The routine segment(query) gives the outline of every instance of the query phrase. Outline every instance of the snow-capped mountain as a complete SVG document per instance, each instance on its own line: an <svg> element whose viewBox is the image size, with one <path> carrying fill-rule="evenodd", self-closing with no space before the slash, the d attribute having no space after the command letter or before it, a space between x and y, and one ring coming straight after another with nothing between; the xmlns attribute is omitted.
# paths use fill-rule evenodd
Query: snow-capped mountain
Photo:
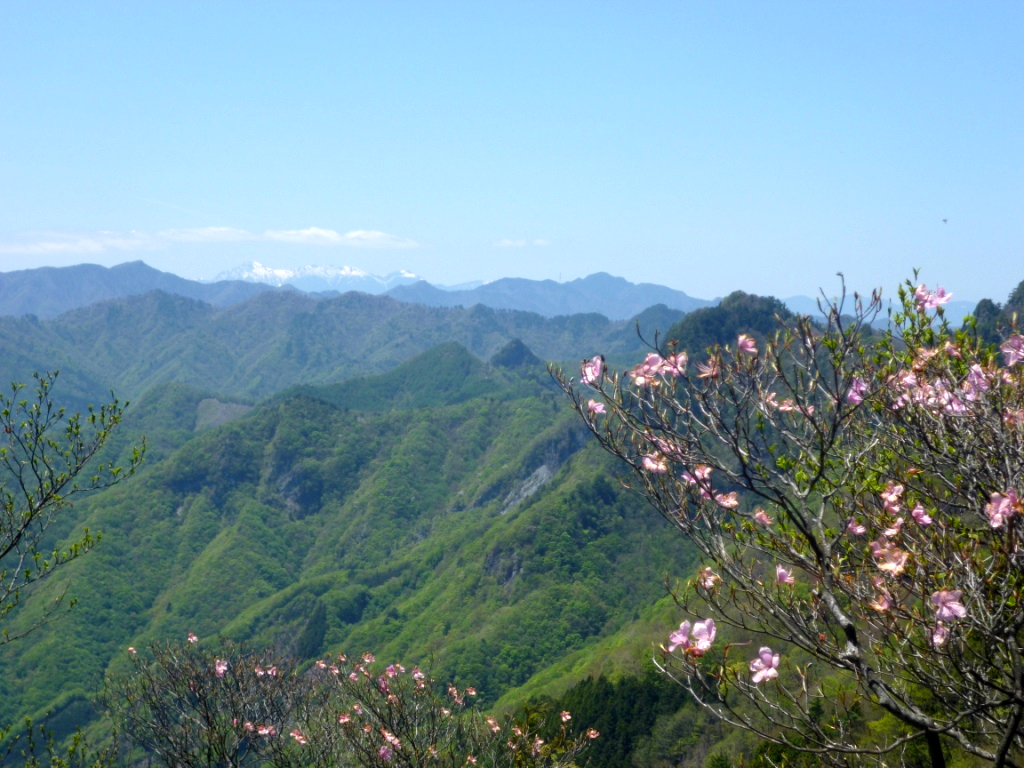
<svg viewBox="0 0 1024 768"><path fill-rule="evenodd" d="M404 269L381 277L357 268L316 265L303 266L296 269L284 269L268 267L256 262L250 262L231 270L220 273L215 280L240 280L277 286L289 285L308 292L336 291L340 292L357 291L372 294L379 294L398 286L415 283L422 278Z"/></svg>

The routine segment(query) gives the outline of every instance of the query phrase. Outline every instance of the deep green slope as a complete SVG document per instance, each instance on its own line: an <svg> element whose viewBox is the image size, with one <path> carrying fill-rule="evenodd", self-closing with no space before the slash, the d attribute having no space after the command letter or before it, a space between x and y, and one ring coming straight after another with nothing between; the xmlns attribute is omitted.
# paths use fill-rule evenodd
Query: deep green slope
<svg viewBox="0 0 1024 768"><path fill-rule="evenodd" d="M233 420L197 432L199 406L211 398L177 385L152 390L142 400L134 430L164 420L159 455L132 482L95 497L79 509L82 522L105 533L101 546L48 583L49 594L69 587L80 607L26 641L0 650L0 721L53 708L58 731L84 715L83 703L98 688L105 670L123 665L125 647L195 633L277 645L303 655L343 649L432 663L439 674L477 685L489 702L571 652L585 650L630 624L639 606L663 596L663 575L684 572L686 555L659 519L617 484L610 463L590 444L575 418L537 377L481 361L448 344L387 375L277 398ZM426 403L414 393L461 393Z"/></svg>
<svg viewBox="0 0 1024 768"><path fill-rule="evenodd" d="M112 388L121 398L135 398L156 385L173 382L235 398L262 399L290 386L328 384L357 376L382 373L439 344L457 342L481 359L487 360L514 339L520 339L542 360L576 360L584 350L601 349L610 357L632 358L640 347L631 323L612 323L599 314L549 318L526 312L493 310L485 307L432 308L354 292L329 299L292 292L267 292L220 310L188 298L153 292L146 295L106 302L70 312L45 323L31 318L10 319L0 329L0 380L23 380L36 370L65 369L69 388L81 401L102 399ZM659 319L678 318L682 313L660 313Z"/></svg>

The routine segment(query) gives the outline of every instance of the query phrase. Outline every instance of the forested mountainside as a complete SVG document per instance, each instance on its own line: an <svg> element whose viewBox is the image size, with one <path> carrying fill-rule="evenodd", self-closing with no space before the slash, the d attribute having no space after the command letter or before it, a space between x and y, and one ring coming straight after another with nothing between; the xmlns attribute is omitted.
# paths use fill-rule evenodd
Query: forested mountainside
<svg viewBox="0 0 1024 768"><path fill-rule="evenodd" d="M124 649L193 632L283 647L306 658L329 650L372 650L382 656L433 664L437 674L473 684L492 703L560 659L618 633L663 595L665 575L679 576L690 566L688 550L618 482L611 467L536 372L483 364L462 348L448 344L375 378L282 395L232 421L191 436L190 429L207 397L174 384L147 393L119 439L122 446L144 431L160 433L158 454L138 477L77 507L73 526L103 531L102 545L49 582L37 603L66 588L80 601L76 610L22 642L2 648L1 719L52 710L58 731L89 716L88 698L99 688L105 671L123 664ZM447 403L451 371L457 371L466 395Z"/></svg>
<svg viewBox="0 0 1024 768"><path fill-rule="evenodd" d="M125 649L195 634L272 645L307 659L339 650L432 664L436 676L477 686L485 706L520 705L536 695L581 711L579 723L608 730L597 765L670 764L711 755L725 734L650 676L649 658L679 617L666 595L665 579L687 578L696 566L692 550L622 482L620 471L588 438L549 381L542 361L605 354L625 367L647 352L633 326L594 315L547 319L526 313L426 308L358 294L320 300L296 294L266 294L226 309L159 293L93 306L50 321L12 320L0 334L6 376L52 359L64 369L56 396L92 397L111 388L134 401L106 453L113 458L146 435L150 459L130 481L78 503L56 532L57 539L87 527L104 535L96 550L61 571L15 617L19 626L30 624L48 598L65 590L79 601L75 610L0 651L0 723L47 712L59 737L97 717L91 702L106 673L125 668ZM684 317L663 308L645 313L640 325L647 339L672 340L695 355L711 343L732 343L739 332L765 336L790 318L775 299L737 293ZM1013 320L998 304L1000 324Z"/></svg>

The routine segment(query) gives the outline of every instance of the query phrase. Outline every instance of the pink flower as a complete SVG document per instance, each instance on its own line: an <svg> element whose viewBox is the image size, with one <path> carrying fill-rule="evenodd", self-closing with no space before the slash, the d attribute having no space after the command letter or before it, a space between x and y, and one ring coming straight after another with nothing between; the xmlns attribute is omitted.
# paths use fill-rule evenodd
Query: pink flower
<svg viewBox="0 0 1024 768"><path fill-rule="evenodd" d="M256 730L257 734L261 736L271 736L276 735L276 727L267 725L257 726Z"/></svg>
<svg viewBox="0 0 1024 768"><path fill-rule="evenodd" d="M590 413L597 415L604 414L606 411L606 407L604 403L589 399L588 401L587 408Z"/></svg>
<svg viewBox="0 0 1024 768"><path fill-rule="evenodd" d="M907 553L890 544L885 538L871 542L872 555L876 561L877 566L881 571L897 575L903 572L908 558Z"/></svg>
<svg viewBox="0 0 1024 768"><path fill-rule="evenodd" d="M585 384L592 385L600 380L604 371L604 358L601 354L595 356L589 361L584 360L581 366L581 376L582 380Z"/></svg>
<svg viewBox="0 0 1024 768"><path fill-rule="evenodd" d="M562 711L560 714L560 718L562 722L567 722L571 720L571 713L568 711Z"/></svg>
<svg viewBox="0 0 1024 768"><path fill-rule="evenodd" d="M904 522L904 518L898 516L894 521L889 528L884 529L883 534L886 537L892 537L897 535L902 529Z"/></svg>
<svg viewBox="0 0 1024 768"><path fill-rule="evenodd" d="M698 621L692 625L692 638L691 634L691 625L689 621L682 622L677 630L670 635L670 644L667 650L671 653L677 648L681 648L685 652L696 657L702 656L706 651L710 649L716 634L716 628L714 620L709 618L702 621Z"/></svg>
<svg viewBox="0 0 1024 768"><path fill-rule="evenodd" d="M225 660L219 660L219 659L215 661L215 673L218 678L223 678L225 675L228 668L228 662Z"/></svg>
<svg viewBox="0 0 1024 768"><path fill-rule="evenodd" d="M948 293L940 285L935 291L929 292L923 283L916 288L914 296L918 311L924 312L928 309L937 307L949 301L952 297L952 293Z"/></svg>
<svg viewBox="0 0 1024 768"><path fill-rule="evenodd" d="M588 728L586 734L589 739L595 739L601 736L599 732L593 728Z"/></svg>
<svg viewBox="0 0 1024 768"><path fill-rule="evenodd" d="M681 474L682 479L689 484L704 485L712 472L712 467L705 465L696 465L691 472L684 470Z"/></svg>
<svg viewBox="0 0 1024 768"><path fill-rule="evenodd" d="M954 590L950 591L938 591L932 594L931 601L936 611L936 620L944 622L952 621L966 616L967 611L965 606L960 601L963 592L959 590Z"/></svg>
<svg viewBox="0 0 1024 768"><path fill-rule="evenodd" d="M795 579L790 570L781 565L776 565L776 579L778 584L791 584L795 583Z"/></svg>
<svg viewBox="0 0 1024 768"><path fill-rule="evenodd" d="M992 493L990 497L990 503L985 507L985 511L989 518L989 523L992 528L999 528L1004 526L1007 522L1015 513L1015 509L1018 505L1018 500L1014 489L1010 489L1004 494L996 492Z"/></svg>
<svg viewBox="0 0 1024 768"><path fill-rule="evenodd" d="M669 470L665 457L658 453L643 455L641 464L644 470L655 473L665 473Z"/></svg>
<svg viewBox="0 0 1024 768"><path fill-rule="evenodd" d="M780 655L772 652L770 647L765 646L760 649L758 657L750 662L750 669L752 673L752 682L756 685L764 681L773 679L777 677L778 673L777 669L780 661Z"/></svg>
<svg viewBox="0 0 1024 768"><path fill-rule="evenodd" d="M865 526L857 521L856 518L851 517L848 522L846 529L849 534L856 536L864 534L867 530Z"/></svg>
<svg viewBox="0 0 1024 768"><path fill-rule="evenodd" d="M739 503L736 491L725 494L716 494L714 498L718 505L726 509L733 509L739 506Z"/></svg>
<svg viewBox="0 0 1024 768"><path fill-rule="evenodd" d="M295 741L301 745L307 744L307 740L304 736L299 729L294 729L289 733Z"/></svg>
<svg viewBox="0 0 1024 768"><path fill-rule="evenodd" d="M389 745L385 744L380 747L378 754L380 759L386 762L390 762L392 758L393 754L393 750Z"/></svg>
<svg viewBox="0 0 1024 768"><path fill-rule="evenodd" d="M746 354L755 355L757 354L757 350L756 343L754 339L745 334L739 334L737 341L737 352Z"/></svg>
<svg viewBox="0 0 1024 768"><path fill-rule="evenodd" d="M194 644L198 642L198 637L194 634L190 632L187 636L187 640L190 644Z"/></svg>
<svg viewBox="0 0 1024 768"><path fill-rule="evenodd" d="M893 514L897 514L900 510L900 500L904 492L904 487L901 485L896 485L893 481L889 481L886 488L880 495L883 502L883 508Z"/></svg>
<svg viewBox="0 0 1024 768"><path fill-rule="evenodd" d="M677 647L683 647L684 651L688 649L690 644L689 639L689 635L691 628L691 623L687 620L679 624L679 628L671 633L669 638L670 642L668 648L669 653L673 653Z"/></svg>
<svg viewBox="0 0 1024 768"><path fill-rule="evenodd" d="M941 622L937 622L935 629L933 630L930 638L933 646L938 647L942 646L946 641L948 637L948 630Z"/></svg>
<svg viewBox="0 0 1024 768"><path fill-rule="evenodd" d="M1000 350L1004 355L1005 362L1007 367L1012 367L1019 362L1024 361L1024 336L1017 334L1013 334L1000 346Z"/></svg>
<svg viewBox="0 0 1024 768"><path fill-rule="evenodd" d="M131 655L136 655L136 649L133 647L128 647L127 652Z"/></svg>
<svg viewBox="0 0 1024 768"><path fill-rule="evenodd" d="M491 716L486 717L486 721L492 732L496 733L500 731L501 727L499 723Z"/></svg>
<svg viewBox="0 0 1024 768"><path fill-rule="evenodd" d="M713 358L710 358L707 363L697 363L698 374L698 378L707 378L716 379L719 375L719 365L717 360Z"/></svg>
<svg viewBox="0 0 1024 768"><path fill-rule="evenodd" d="M347 712L343 712L339 714L338 720L339 724L345 724L351 721L351 717Z"/></svg>
<svg viewBox="0 0 1024 768"><path fill-rule="evenodd" d="M714 573L710 567L706 567L698 572L698 584L705 589L710 590L721 580L721 577Z"/></svg>
<svg viewBox="0 0 1024 768"><path fill-rule="evenodd" d="M773 519L767 514L763 508L758 507L754 511L753 517L756 522L762 525L768 526L773 524Z"/></svg>
<svg viewBox="0 0 1024 768"><path fill-rule="evenodd" d="M847 402L855 405L863 402L864 396L868 389L867 383L856 375L851 381L846 397Z"/></svg>
<svg viewBox="0 0 1024 768"><path fill-rule="evenodd" d="M933 520L927 513L922 504L919 501L911 511L911 514L917 523L922 526L927 526L932 524Z"/></svg>

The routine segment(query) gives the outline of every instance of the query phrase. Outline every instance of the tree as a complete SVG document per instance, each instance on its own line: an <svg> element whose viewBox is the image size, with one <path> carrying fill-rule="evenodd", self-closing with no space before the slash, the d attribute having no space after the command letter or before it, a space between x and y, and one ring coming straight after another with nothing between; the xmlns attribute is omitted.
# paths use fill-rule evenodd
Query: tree
<svg viewBox="0 0 1024 768"><path fill-rule="evenodd" d="M143 458L144 446L134 448L125 468L107 461L88 468L122 418L126 405L114 398L97 410L90 407L86 415L69 415L51 399L57 373L35 374L35 394L27 394L25 384L13 383L10 396L0 395L0 620L8 620L34 587L57 569L89 551L99 539L87 529L72 543L60 546L48 532L67 510L75 496L111 486L134 473ZM60 751L50 740L46 728L26 719L23 730L0 726L0 762L15 754L27 766L49 765L53 768L109 764L113 756L108 752L91 753L79 733L68 747ZM12 642L48 620L64 605L65 594L61 592L52 603L39 607L33 619L18 632L4 626L0 630L0 645ZM47 755L40 760L36 754L41 748ZM69 610L75 603L71 599L66 606Z"/></svg>
<svg viewBox="0 0 1024 768"><path fill-rule="evenodd" d="M305 670L294 660L271 651L256 652L228 643L214 649L199 648L195 635L189 635L187 643L153 646L145 657L131 648L132 668L126 675L108 680L104 699L121 734L166 766L272 766L276 768L351 765L385 768L390 765L455 767L473 765L514 768L569 767L596 732L573 738L568 731L569 712L556 714L555 736L545 741L537 734L546 724L539 712L529 713L519 722L501 722L470 707L475 690L439 686L417 667L409 670L398 664L381 665L367 654L358 659L321 659Z"/></svg>
<svg viewBox="0 0 1024 768"><path fill-rule="evenodd" d="M86 553L98 540L86 529L78 540L61 547L47 537L48 529L67 510L74 496L108 487L133 474L143 457L143 449L135 448L124 469L110 462L99 463L86 478L85 471L121 420L126 406L115 399L96 410L90 406L86 415L66 415L65 410L55 405L51 395L57 376L55 372L35 375L35 394L28 395L23 384L13 384L11 396L0 395L0 619L4 619L19 606L30 588L53 573L55 569ZM61 593L54 603L42 609L31 629L47 619L61 606L64 597ZM13 633L5 626L0 632L0 645L9 642L26 632Z"/></svg>
<svg viewBox="0 0 1024 768"><path fill-rule="evenodd" d="M994 766L1020 766L1024 757L1024 562L1021 488L1024 472L1024 337L1013 332L998 351L967 331L950 332L941 307L950 294L906 283L889 333L877 338L868 325L881 309L880 295L828 304L822 326L804 318L764 342L741 334L733 345L710 349L708 358L695 364L672 348L652 351L642 363L622 376L606 369L601 356L583 362L579 383L554 369L557 380L602 446L630 466L638 488L676 529L696 544L704 559L701 571L675 594L684 611L701 603L712 616L687 618L670 636L661 664L704 705L725 719L789 750L813 753L822 764L880 763L923 742L931 766L945 766L945 753L956 749ZM862 707L881 712L898 727L864 729ZM747 643L723 645L715 640L720 625ZM739 650L756 639L762 645L756 654Z"/></svg>

